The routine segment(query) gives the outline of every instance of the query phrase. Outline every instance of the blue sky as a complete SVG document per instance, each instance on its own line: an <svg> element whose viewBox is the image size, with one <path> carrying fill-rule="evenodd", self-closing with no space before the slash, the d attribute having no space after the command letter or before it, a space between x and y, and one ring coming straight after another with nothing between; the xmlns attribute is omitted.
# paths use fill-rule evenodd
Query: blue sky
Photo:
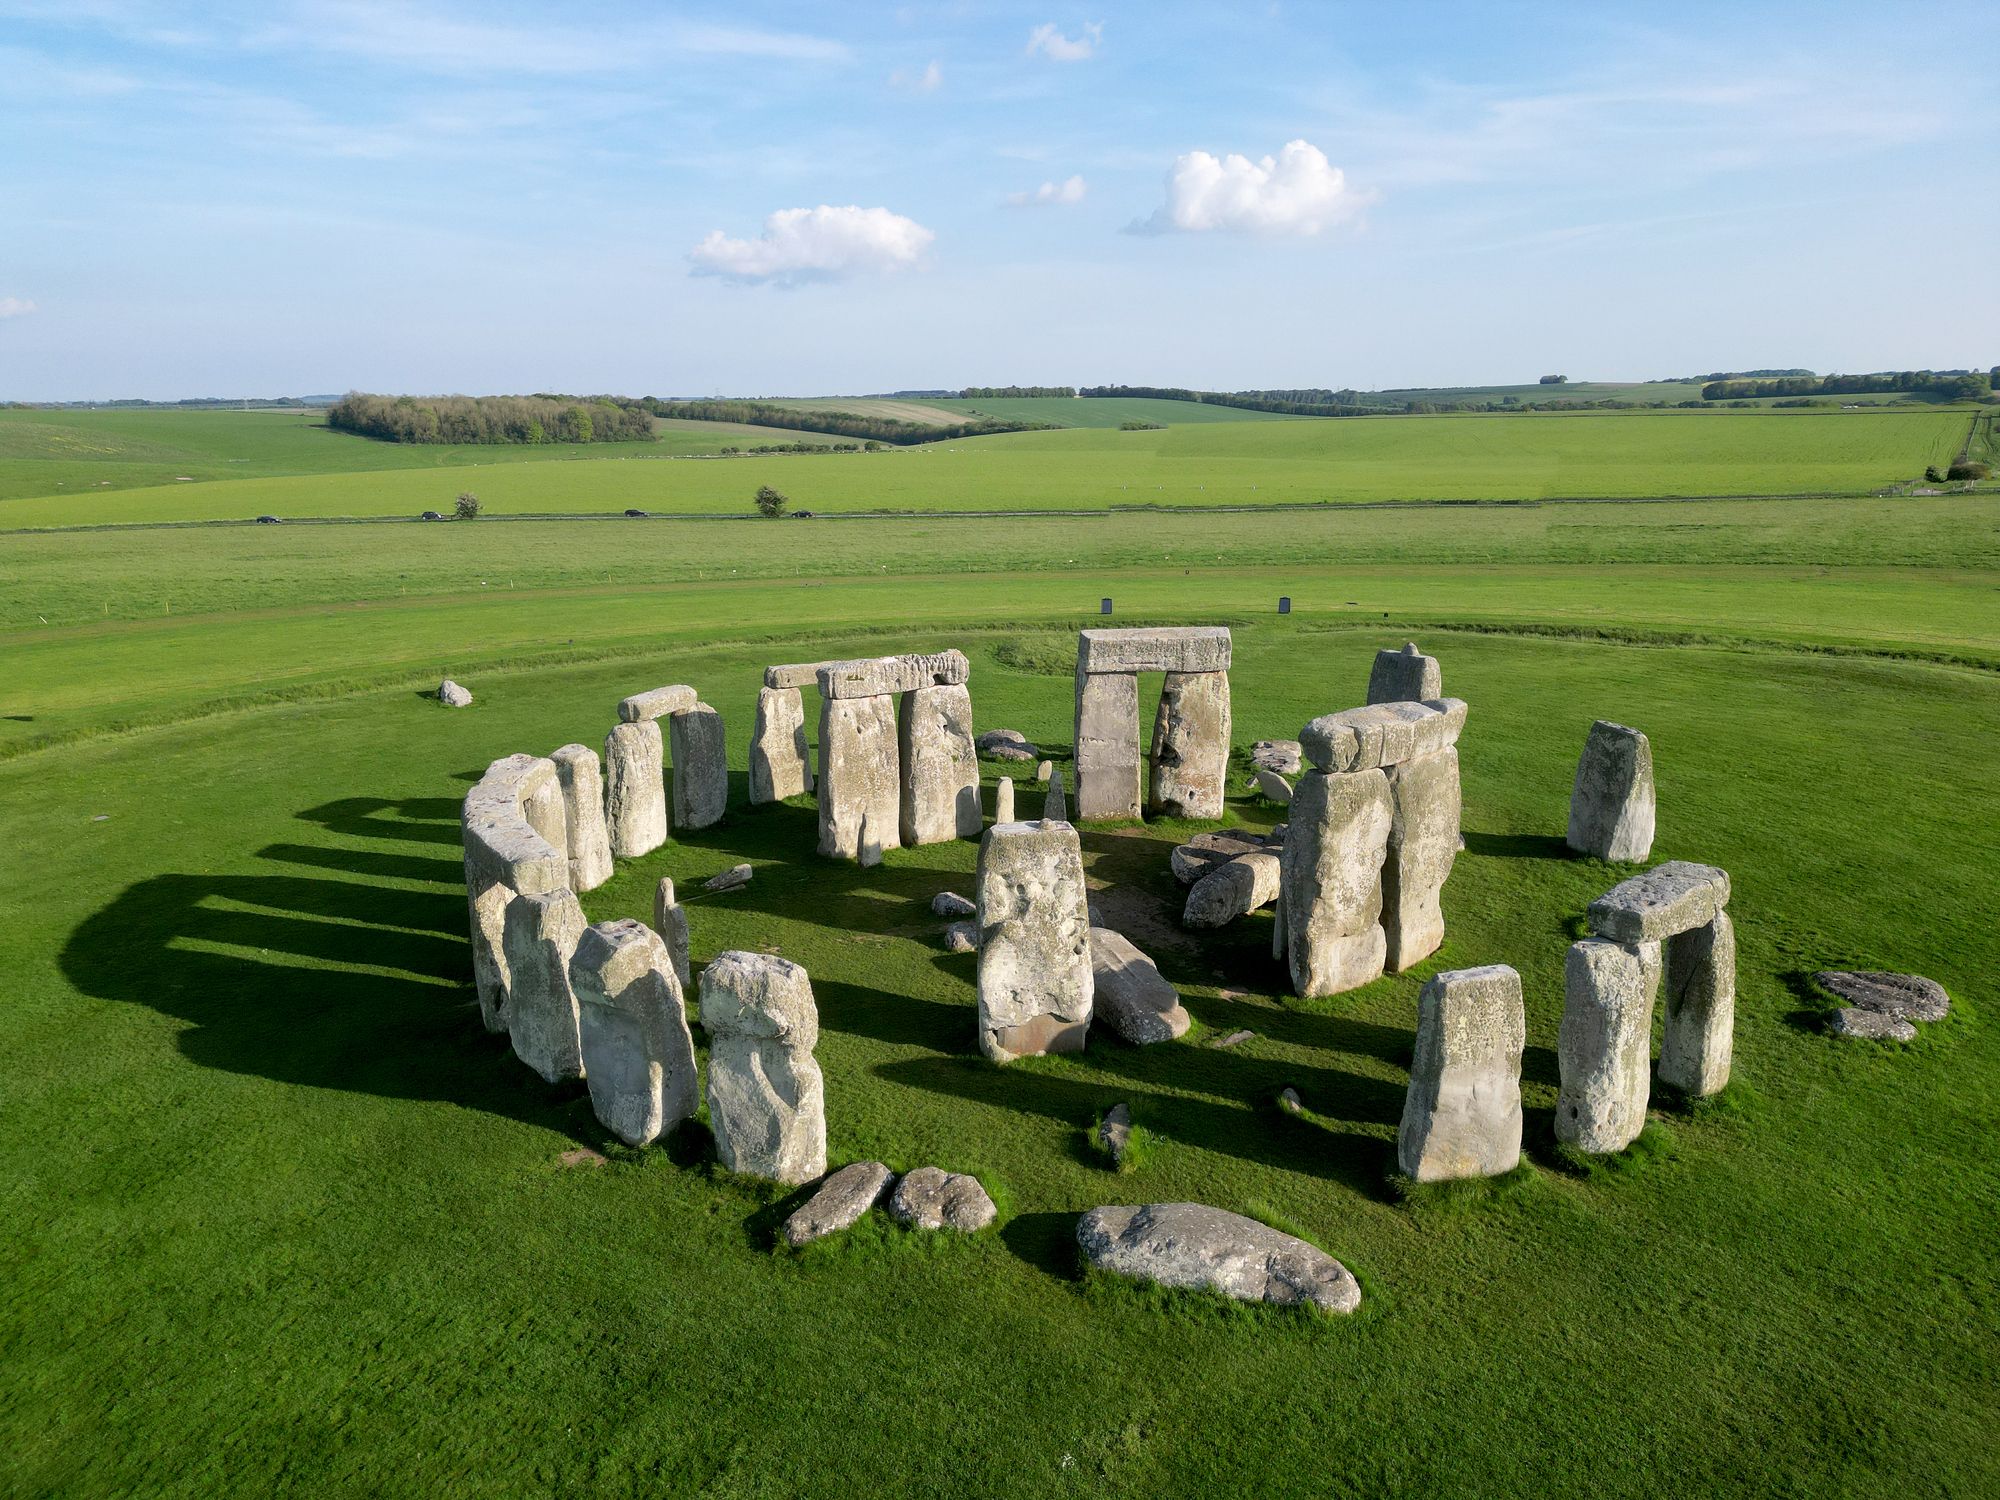
<svg viewBox="0 0 2000 1500"><path fill-rule="evenodd" d="M2000 149L2000 5L1413 4L549 6L325 0L184 6L106 0L0 1L0 398L57 399L375 390L803 394L1015 382L1357 387L1671 375L1775 364L1830 370L1991 365L2000 358Z"/></svg>

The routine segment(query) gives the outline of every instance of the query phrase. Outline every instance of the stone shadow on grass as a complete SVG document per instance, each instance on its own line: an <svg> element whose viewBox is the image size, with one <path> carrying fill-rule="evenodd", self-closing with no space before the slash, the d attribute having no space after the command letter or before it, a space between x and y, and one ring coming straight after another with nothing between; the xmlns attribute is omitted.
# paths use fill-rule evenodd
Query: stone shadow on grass
<svg viewBox="0 0 2000 1500"><path fill-rule="evenodd" d="M1539 859L1569 862L1578 857L1562 837L1541 834L1493 833L1465 829L1462 833L1465 843L1465 852L1486 857L1518 859Z"/></svg>
<svg viewBox="0 0 2000 1500"><path fill-rule="evenodd" d="M1074 1281L1081 1276L1081 1263L1076 1240L1077 1214L1066 1212L1035 1212L1015 1215L999 1228L999 1237L1008 1250L1025 1263L1059 1280Z"/></svg>

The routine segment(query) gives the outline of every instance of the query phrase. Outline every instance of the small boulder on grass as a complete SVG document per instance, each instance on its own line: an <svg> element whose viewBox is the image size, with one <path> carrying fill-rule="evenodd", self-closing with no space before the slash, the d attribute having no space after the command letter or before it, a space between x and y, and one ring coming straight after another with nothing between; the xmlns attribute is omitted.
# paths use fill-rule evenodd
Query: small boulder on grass
<svg viewBox="0 0 2000 1500"><path fill-rule="evenodd" d="M890 1197L890 1213L908 1227L927 1230L949 1229L969 1233L985 1228L997 1218L997 1208L978 1180L970 1175L949 1173L932 1166L916 1168L899 1182Z"/></svg>
<svg viewBox="0 0 2000 1500"><path fill-rule="evenodd" d="M869 1161L850 1164L826 1176L813 1196L787 1219L782 1232L787 1243L796 1248L830 1234L846 1230L887 1197L895 1176L885 1164Z"/></svg>
<svg viewBox="0 0 2000 1500"><path fill-rule="evenodd" d="M1109 1156L1115 1168L1123 1165L1131 1141L1132 1121L1128 1106L1122 1102L1109 1109L1096 1129L1097 1143Z"/></svg>
<svg viewBox="0 0 2000 1500"><path fill-rule="evenodd" d="M473 696L466 688L449 678L444 678L435 693L440 704L447 707L458 708L468 706L473 702Z"/></svg>

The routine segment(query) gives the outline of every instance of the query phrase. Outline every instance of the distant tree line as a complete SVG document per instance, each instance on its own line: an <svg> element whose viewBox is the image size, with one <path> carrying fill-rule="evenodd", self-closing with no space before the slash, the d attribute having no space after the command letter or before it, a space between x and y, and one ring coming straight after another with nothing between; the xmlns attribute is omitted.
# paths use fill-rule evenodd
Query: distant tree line
<svg viewBox="0 0 2000 1500"><path fill-rule="evenodd" d="M547 395L476 397L396 397L350 392L328 409L329 427L385 441L418 444L500 445L648 441L653 435L650 419L644 407L604 397L580 398Z"/></svg>
<svg viewBox="0 0 2000 1500"><path fill-rule="evenodd" d="M756 401L723 399L695 400L664 400L648 397L641 404L654 415L667 418L730 422L828 434L900 445L917 444L991 434L1044 429L1052 424L981 419L956 424L930 425L877 416L826 410L804 410Z"/></svg>
<svg viewBox="0 0 2000 1500"><path fill-rule="evenodd" d="M1732 379L1802 377L1816 376L1816 372L1806 368L1771 368L1765 369L1711 372L1707 374L1681 377L1669 377L1662 383L1699 384Z"/></svg>
<svg viewBox="0 0 2000 1500"><path fill-rule="evenodd" d="M1003 386L999 387L968 387L958 393L962 399L1001 399L1031 397L1059 397L1068 398L1077 396L1076 388L1069 386Z"/></svg>
<svg viewBox="0 0 2000 1500"><path fill-rule="evenodd" d="M1829 396L1883 393L1927 394L1949 400L1979 399L1992 393L1992 380L1988 374L1965 370L1939 371L1935 370L1879 372L1870 374L1728 379L1711 381L1703 386L1702 397L1706 402L1772 396Z"/></svg>

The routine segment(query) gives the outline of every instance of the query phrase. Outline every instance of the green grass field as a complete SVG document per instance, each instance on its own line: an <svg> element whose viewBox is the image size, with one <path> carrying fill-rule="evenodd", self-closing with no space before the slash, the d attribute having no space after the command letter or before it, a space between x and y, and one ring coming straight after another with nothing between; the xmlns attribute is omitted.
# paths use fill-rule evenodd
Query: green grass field
<svg viewBox="0 0 2000 1500"><path fill-rule="evenodd" d="M1053 516L173 528L0 536L0 1007L8 1064L0 1094L0 1471L7 1493L660 1494L1989 1494L2000 1488L1996 1219L1993 899L2000 872L2000 515L1990 494L1921 499L1758 500ZM960 644L972 659L976 728L1010 726L1067 755L1074 633L1106 593L1132 621L1229 622L1237 747L1359 700L1373 650L1415 633L1473 709L1462 747L1467 845L1446 889L1447 945L1429 964L1325 1003L1289 997L1261 913L1204 940L1181 930L1166 855L1186 825L1086 830L1086 864L1105 910L1178 984L1198 1026L1184 1042L990 1067L972 1047L972 958L945 952L929 896L970 886L971 842L896 852L871 871L816 858L811 805L745 806L745 745L761 667L774 661ZM688 680L725 714L736 781L728 820L629 863L583 902L594 920L645 914L662 873L690 899L696 962L730 947L775 948L813 973L832 1156L977 1171L1003 1208L995 1230L945 1244L874 1222L801 1256L772 1248L793 1196L722 1172L700 1122L646 1153L610 1147L579 1089L544 1087L481 1029L472 1001L457 818L466 785L496 755L603 738L626 691ZM1621 873L1561 848L1575 751L1594 716L1644 726L1658 761L1661 858L1727 867L1740 946L1735 1083L1695 1111L1661 1101L1641 1150L1584 1172L1552 1148L1562 957L1587 903ZM1495 488L1576 471L1754 490L1774 441L1812 472L1900 477L1967 439L1964 415L1734 414L1413 422L1431 470ZM1440 967L1515 964L1528 995L1525 1171L1479 1191L1401 1196L1389 1180L1418 988ZM1295 1223L1358 1273L1366 1301L1351 1321L1253 1310L1083 1278L1071 1247L1075 1215L1098 1204L1180 1198ZM1385 423L1246 422L1157 433L1038 433L906 454L784 460L783 474L945 472L968 510L1022 491L1103 507L1083 476L1194 468L1364 470ZM1804 973L1828 965L1911 969L1948 986L1954 1013L1905 1048L1836 1042ZM87 502L137 520L284 487L350 504L446 475L388 469L128 491ZM562 473L600 496L633 472L756 475L755 465L607 460L482 467L471 487L505 510L511 477ZM1139 1170L1113 1175L1084 1144L1094 1118L1122 1099L1156 1143ZM698 880L745 858L758 870L746 891L689 898ZM448 671L478 696L460 713L423 696ZM1230 819L1262 827L1280 813L1237 797Z"/></svg>
<svg viewBox="0 0 2000 1500"><path fill-rule="evenodd" d="M949 399L929 403L961 420L974 417L1050 423L1065 427L1116 429L1126 421L1143 421L1170 426L1202 425L1243 421L1305 422L1311 419L1194 402L1147 398L1057 397Z"/></svg>

